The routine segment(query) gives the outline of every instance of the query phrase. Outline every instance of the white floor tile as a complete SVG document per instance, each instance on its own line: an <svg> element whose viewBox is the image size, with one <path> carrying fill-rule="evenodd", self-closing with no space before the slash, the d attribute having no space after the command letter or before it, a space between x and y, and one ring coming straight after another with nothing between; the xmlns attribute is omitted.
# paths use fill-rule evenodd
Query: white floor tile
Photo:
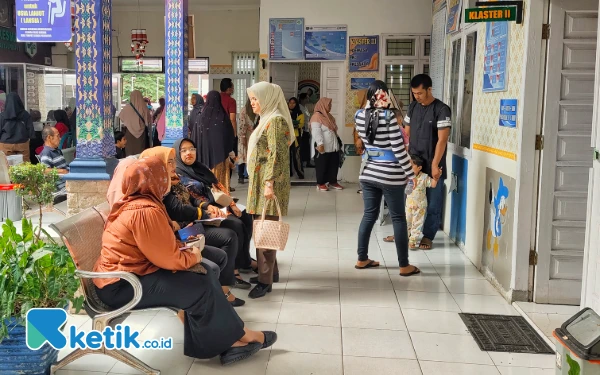
<svg viewBox="0 0 600 375"><path fill-rule="evenodd" d="M388 375L421 375L421 370L419 364L416 360L399 359L377 358L356 357L344 356L344 375L363 375L367 374Z"/></svg>
<svg viewBox="0 0 600 375"><path fill-rule="evenodd" d="M422 372L423 375L500 375L495 366L458 363L437 362L427 361L419 361Z"/></svg>
<svg viewBox="0 0 600 375"><path fill-rule="evenodd" d="M57 375L105 375L108 373L104 372L99 372L84 370L80 371L72 370L59 370L54 374Z"/></svg>
<svg viewBox="0 0 600 375"><path fill-rule="evenodd" d="M351 273L344 272L340 272L339 276L341 288L352 288L375 289L393 289L392 283L389 274L386 272L364 272L360 273L350 272ZM363 271L369 271L368 269Z"/></svg>
<svg viewBox="0 0 600 375"><path fill-rule="evenodd" d="M392 277L392 280L395 290L402 291L413 291L433 293L449 293L442 279L436 276L431 276L417 275L409 277L403 277L398 275Z"/></svg>
<svg viewBox="0 0 600 375"><path fill-rule="evenodd" d="M517 302L517 303L525 313L536 313L557 314L568 315L572 316L580 310L578 306L555 305L545 304L539 304L528 302Z"/></svg>
<svg viewBox="0 0 600 375"><path fill-rule="evenodd" d="M175 344L172 350L153 350L135 349L129 350L130 353L150 366L161 371L161 375L186 375L189 371L195 359L185 356L183 353L183 344ZM111 370L110 374L143 374L143 373L134 369L128 365L118 362Z"/></svg>
<svg viewBox="0 0 600 375"><path fill-rule="evenodd" d="M386 358L409 359L417 359L408 332L402 331L396 331L354 328L342 328L343 344L343 352L345 356L361 356L371 358Z"/></svg>
<svg viewBox="0 0 600 375"><path fill-rule="evenodd" d="M158 315L151 320L143 331L139 334L139 340L148 340L157 339L162 337L166 338L171 337L176 345L184 342L184 326L177 316L160 316Z"/></svg>
<svg viewBox="0 0 600 375"><path fill-rule="evenodd" d="M401 330L406 331L407 329L403 316L398 306L394 307L371 307L347 305L342 305L341 314L342 327L347 328L384 329L382 330Z"/></svg>
<svg viewBox="0 0 600 375"><path fill-rule="evenodd" d="M279 318L279 323L288 324L311 325L318 326L341 327L340 318L340 308L339 303L335 305L321 305L298 303L288 303L284 300Z"/></svg>
<svg viewBox="0 0 600 375"><path fill-rule="evenodd" d="M489 352L492 359L497 366L538 368L553 369L555 368L555 355L530 354L495 352Z"/></svg>
<svg viewBox="0 0 600 375"><path fill-rule="evenodd" d="M439 333L465 335L471 335L457 312L450 312L423 310L403 309L402 312L407 328L409 332L418 332Z"/></svg>
<svg viewBox="0 0 600 375"><path fill-rule="evenodd" d="M555 375L556 371L555 369L529 368L521 367L513 367L497 366L498 370L500 371L501 375Z"/></svg>
<svg viewBox="0 0 600 375"><path fill-rule="evenodd" d="M271 354L270 350L261 350L261 351L249 358L238 364L229 366L222 366L218 358L216 358L209 360L195 360L187 375L203 375L207 374L216 375L240 375L240 368L243 368L242 373L245 375L264 375L266 370L269 359Z"/></svg>
<svg viewBox="0 0 600 375"><path fill-rule="evenodd" d="M454 294L488 295L493 296L499 296L498 292L487 280L473 279L467 279L459 277L451 277L447 278L441 278L446 285L449 291Z"/></svg>
<svg viewBox="0 0 600 375"><path fill-rule="evenodd" d="M411 332L410 335L419 360L459 363L477 364L490 365L494 364L487 352L481 351L475 342L472 337L464 335L456 335L416 332Z"/></svg>
<svg viewBox="0 0 600 375"><path fill-rule="evenodd" d="M287 287L297 289L304 287L318 286L339 288L339 279L338 272L318 272L303 270L294 270L289 273Z"/></svg>
<svg viewBox="0 0 600 375"><path fill-rule="evenodd" d="M295 272L300 270L309 271L336 272L338 272L338 261L334 260L317 258L294 258L292 263L291 272ZM297 251L302 251L301 249Z"/></svg>
<svg viewBox="0 0 600 375"><path fill-rule="evenodd" d="M448 277L454 277L468 279L486 279L481 273L475 266L469 265L436 265L435 269L441 278Z"/></svg>
<svg viewBox="0 0 600 375"><path fill-rule="evenodd" d="M338 261L338 251L336 247L331 248L311 247L299 247L295 253L295 258L313 258L328 259L334 261ZM296 246L301 246L300 244Z"/></svg>
<svg viewBox="0 0 600 375"><path fill-rule="evenodd" d="M274 302L260 301L260 303L255 303L255 301L247 298L247 304L236 309L236 311L240 317L244 322L274 323L277 323L279 318L282 302Z"/></svg>
<svg viewBox="0 0 600 375"><path fill-rule="evenodd" d="M430 310L441 311L460 312L460 309L451 294L447 293L432 293L408 291L396 291L397 298L400 306L403 309L409 309Z"/></svg>
<svg viewBox="0 0 600 375"><path fill-rule="evenodd" d="M317 287L308 287L304 286L297 289L293 289L289 287L285 290L284 303L303 303L316 304L335 305L339 305L340 291L338 288Z"/></svg>
<svg viewBox="0 0 600 375"><path fill-rule="evenodd" d="M471 295L465 294L452 294L455 300L463 312L468 313L493 314L520 315L503 297L497 296Z"/></svg>
<svg viewBox="0 0 600 375"><path fill-rule="evenodd" d="M111 369L117 362L116 360L108 356L99 354L92 354L83 357L71 363L64 367L64 370L85 371L92 370L98 372L109 372ZM72 351L71 349L65 349L60 350L58 360L60 360Z"/></svg>
<svg viewBox="0 0 600 375"><path fill-rule="evenodd" d="M271 356L267 369L266 375L321 375L343 375L342 355L328 355L288 352L272 349Z"/></svg>
<svg viewBox="0 0 600 375"><path fill-rule="evenodd" d="M396 307L399 305L393 290L370 289L348 288L344 288L339 290L341 291L341 296L340 300L342 305L366 306L385 307Z"/></svg>
<svg viewBox="0 0 600 375"><path fill-rule="evenodd" d="M273 347L273 351L288 351L300 353L327 354L338 355L342 355L341 329L333 327L299 325L285 324L278 324L277 328L278 340Z"/></svg>

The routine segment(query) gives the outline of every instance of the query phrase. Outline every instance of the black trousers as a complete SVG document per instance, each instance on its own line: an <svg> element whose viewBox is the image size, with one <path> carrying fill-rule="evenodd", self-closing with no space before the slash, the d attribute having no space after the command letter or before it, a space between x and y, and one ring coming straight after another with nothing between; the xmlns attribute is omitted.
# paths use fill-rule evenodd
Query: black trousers
<svg viewBox="0 0 600 375"><path fill-rule="evenodd" d="M296 146L294 142L290 147L290 176L293 176L293 172L292 168L295 169L295 170L298 175L298 177L302 177L304 176L302 164L301 165L300 152L299 147Z"/></svg>
<svg viewBox="0 0 600 375"><path fill-rule="evenodd" d="M205 226L205 235L206 245L213 246L223 250L227 255L227 261L226 265L222 270L220 274L219 281L222 286L231 286L235 285L235 262L239 247L238 237L235 231L229 228L221 227Z"/></svg>
<svg viewBox="0 0 600 375"><path fill-rule="evenodd" d="M335 152L326 153L322 154L318 153L315 157L315 161L316 173L317 184L322 185L328 183L333 184L337 183L337 179L339 167L339 154L337 151Z"/></svg>
<svg viewBox="0 0 600 375"><path fill-rule="evenodd" d="M172 307L185 310L184 333L184 355L195 358L204 359L212 358L224 352L245 335L243 322L225 297L217 280L211 272L204 275L186 271L175 272L161 269L150 274L139 277L142 287L142 297L136 309L160 307ZM122 280L99 289L95 287L100 300L112 308L120 308L133 299L133 289L127 281Z"/></svg>
<svg viewBox="0 0 600 375"><path fill-rule="evenodd" d="M232 230L236 233L238 241L238 249L235 264L235 269L246 268L250 268L251 266L250 245L252 237L253 227L253 217L245 212L243 212L241 217L239 218L234 215L230 215L227 219L222 222L220 226L222 228L227 228Z"/></svg>
<svg viewBox="0 0 600 375"><path fill-rule="evenodd" d="M222 270L227 266L227 254L224 250L212 246L206 245L202 251L202 263L208 271L213 273L216 277L218 279Z"/></svg>
<svg viewBox="0 0 600 375"><path fill-rule="evenodd" d="M311 159L311 147L310 143L311 139L311 133L307 131L304 131L299 142L300 146L301 161L304 163L310 163Z"/></svg>

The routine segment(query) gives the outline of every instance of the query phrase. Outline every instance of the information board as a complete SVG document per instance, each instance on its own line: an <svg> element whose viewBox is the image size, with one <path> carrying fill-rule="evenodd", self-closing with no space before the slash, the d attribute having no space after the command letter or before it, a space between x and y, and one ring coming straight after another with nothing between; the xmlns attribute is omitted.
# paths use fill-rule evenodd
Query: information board
<svg viewBox="0 0 600 375"><path fill-rule="evenodd" d="M369 89L370 85L377 80L374 78L351 78L351 90L358 90Z"/></svg>
<svg viewBox="0 0 600 375"><path fill-rule="evenodd" d="M492 22L487 24L485 47L484 71L483 84L483 92L488 92L505 91L507 82L508 40L509 22Z"/></svg>
<svg viewBox="0 0 600 375"><path fill-rule="evenodd" d="M304 41L304 18L299 18L287 19L271 18L269 21L269 58L272 60L302 60L304 55L303 53Z"/></svg>
<svg viewBox="0 0 600 375"><path fill-rule="evenodd" d="M322 60L333 61L346 60L347 50L347 25L336 25L332 26L305 26L305 60Z"/></svg>
<svg viewBox="0 0 600 375"><path fill-rule="evenodd" d="M17 35L16 38L18 42L71 42L72 30L70 4L71 0L16 0L15 6L16 30Z"/></svg>
<svg viewBox="0 0 600 375"><path fill-rule="evenodd" d="M461 15L462 0L447 0L447 20L446 33L449 34L459 31Z"/></svg>
<svg viewBox="0 0 600 375"><path fill-rule="evenodd" d="M445 45L446 35L446 17L447 13L445 8L443 8L433 15L433 26L431 40L430 73L433 83L432 92L433 96L440 99L444 97L444 81L445 71L446 49Z"/></svg>
<svg viewBox="0 0 600 375"><path fill-rule="evenodd" d="M499 125L505 127L516 128L517 124L517 119L518 99L500 99L500 108Z"/></svg>
<svg viewBox="0 0 600 375"><path fill-rule="evenodd" d="M349 68L349 72L364 71L379 71L379 35L374 36L366 36L350 37L349 42L350 48L349 53L350 57Z"/></svg>

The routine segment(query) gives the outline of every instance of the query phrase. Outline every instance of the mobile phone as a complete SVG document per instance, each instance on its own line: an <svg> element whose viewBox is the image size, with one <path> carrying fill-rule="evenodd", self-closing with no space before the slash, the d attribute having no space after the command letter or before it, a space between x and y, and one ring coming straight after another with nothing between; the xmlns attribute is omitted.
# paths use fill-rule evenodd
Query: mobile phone
<svg viewBox="0 0 600 375"><path fill-rule="evenodd" d="M183 251L192 249L192 246L185 246L183 247L182 247L178 250Z"/></svg>

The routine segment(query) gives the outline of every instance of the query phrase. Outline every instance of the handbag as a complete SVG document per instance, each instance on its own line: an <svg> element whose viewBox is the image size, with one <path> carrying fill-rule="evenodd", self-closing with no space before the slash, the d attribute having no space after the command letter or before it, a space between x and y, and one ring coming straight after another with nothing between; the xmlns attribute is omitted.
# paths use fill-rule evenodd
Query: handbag
<svg viewBox="0 0 600 375"><path fill-rule="evenodd" d="M346 157L344 151L344 146L342 141L340 137L338 135L337 139L338 145L339 163L339 168L342 168L343 165Z"/></svg>
<svg viewBox="0 0 600 375"><path fill-rule="evenodd" d="M279 221L266 220L266 210L270 200L266 201L263 208L262 216L259 220L255 220L253 224L253 232L255 245L257 249L276 250L283 251L285 248L288 240L290 229L290 225L283 222L279 203L276 197L273 200L276 205L279 217Z"/></svg>
<svg viewBox="0 0 600 375"><path fill-rule="evenodd" d="M129 103L129 104L133 109L144 125L145 125L148 139L147 137L148 146L151 148L154 146L154 136L156 125L154 124L147 124L145 119L144 118L135 107L133 104Z"/></svg>
<svg viewBox="0 0 600 375"><path fill-rule="evenodd" d="M225 193L217 189L213 188L211 188L211 192L213 196L213 198L216 204L220 205L222 207L227 207L233 202L233 198Z"/></svg>

